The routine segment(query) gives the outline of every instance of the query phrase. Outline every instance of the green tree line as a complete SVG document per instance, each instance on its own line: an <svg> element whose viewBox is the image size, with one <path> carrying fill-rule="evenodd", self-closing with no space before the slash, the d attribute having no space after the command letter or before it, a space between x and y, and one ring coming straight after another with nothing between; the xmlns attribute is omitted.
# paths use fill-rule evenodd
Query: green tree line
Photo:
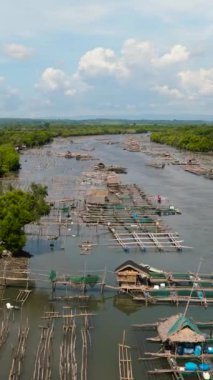
<svg viewBox="0 0 213 380"><path fill-rule="evenodd" d="M169 128L162 131L156 132L156 131L151 134L151 141L162 144L166 144L172 146L182 149L197 152L209 152L213 151L213 126L186 126L188 127L176 128Z"/></svg>
<svg viewBox="0 0 213 380"><path fill-rule="evenodd" d="M50 207L45 200L47 193L47 187L39 184L32 183L29 191L24 191L20 189L13 189L0 196L0 253L5 249L8 250L14 254L20 253L26 242L26 236L24 230L24 226L29 223L39 220L41 216L48 214L50 210Z"/></svg>
<svg viewBox="0 0 213 380"><path fill-rule="evenodd" d="M51 142L54 138L58 137L69 138L67 137L78 136L137 133L141 133L152 132L151 140L156 142L175 146L181 148L194 151L212 151L212 126L202 125L197 124L193 125L185 125L176 122L172 123L153 122L147 123L143 123L132 121L113 121L109 122L99 121L82 121L77 122L61 121L54 120L50 121L44 121L40 120L34 121L27 120L23 121L22 120L4 123L0 123L0 176L6 176L9 172L18 170L19 166L19 154L16 152L23 148L30 148L42 146Z"/></svg>

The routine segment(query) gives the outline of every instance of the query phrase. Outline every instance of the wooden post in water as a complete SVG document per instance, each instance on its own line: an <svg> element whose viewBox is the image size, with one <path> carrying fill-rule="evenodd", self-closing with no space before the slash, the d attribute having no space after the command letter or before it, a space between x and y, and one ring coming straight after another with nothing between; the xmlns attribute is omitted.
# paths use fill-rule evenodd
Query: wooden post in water
<svg viewBox="0 0 213 380"><path fill-rule="evenodd" d="M103 294L105 286L106 276L106 267L105 267L102 280L101 287L101 294Z"/></svg>

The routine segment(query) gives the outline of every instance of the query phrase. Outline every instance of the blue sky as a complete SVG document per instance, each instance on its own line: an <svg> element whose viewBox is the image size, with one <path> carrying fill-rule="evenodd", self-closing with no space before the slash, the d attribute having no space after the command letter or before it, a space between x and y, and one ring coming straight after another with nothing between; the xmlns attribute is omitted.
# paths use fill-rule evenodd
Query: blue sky
<svg viewBox="0 0 213 380"><path fill-rule="evenodd" d="M175 2L171 0L86 0L20 0L14 5L14 0L7 0L1 5L0 20L0 117L63 118L105 117L114 118L182 118L195 119L200 118L212 120L213 90L213 0L179 0Z"/></svg>

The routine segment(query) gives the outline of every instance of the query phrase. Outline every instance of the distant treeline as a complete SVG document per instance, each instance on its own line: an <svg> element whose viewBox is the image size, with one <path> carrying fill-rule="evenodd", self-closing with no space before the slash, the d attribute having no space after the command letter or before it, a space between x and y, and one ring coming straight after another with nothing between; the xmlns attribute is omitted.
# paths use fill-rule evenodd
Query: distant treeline
<svg viewBox="0 0 213 380"><path fill-rule="evenodd" d="M11 171L16 171L20 168L19 161L19 156L18 152L24 148L39 147L51 142L54 138L59 137L65 138L75 136L97 135L110 134L135 133L141 133L146 132L150 129L146 126L137 125L134 123L127 123L123 124L113 123L108 125L102 124L90 124L87 122L82 123L78 122L74 123L51 121L53 122L29 122L31 121L25 122L18 121L16 122L1 124L0 133L0 177L8 175Z"/></svg>
<svg viewBox="0 0 213 380"><path fill-rule="evenodd" d="M49 143L56 137L61 137L65 138L75 136L118 134L142 133L151 132L151 140L157 142L175 146L194 151L211 151L213 148L213 141L212 137L213 129L211 125L200 125L196 124L192 126L188 124L184 125L177 122L172 123L152 122L143 123L132 121L94 121L79 121L75 122L51 120L53 121L45 121L39 120L35 121L27 120L17 120L0 124L0 176L4 176L12 171L16 171L19 167L19 155L18 153L19 149L37 147Z"/></svg>
<svg viewBox="0 0 213 380"><path fill-rule="evenodd" d="M131 133L141 133L149 131L150 126L133 124L108 124L110 125L99 124L101 125L84 123L82 124L72 124L56 122L46 122L39 124L30 124L19 125L7 126L0 129L0 145L2 144L9 143L15 147L21 147L24 145L27 147L31 147L40 146L45 144L51 142L53 138L58 137L83 136L90 135L116 134Z"/></svg>
<svg viewBox="0 0 213 380"><path fill-rule="evenodd" d="M208 152L213 151L213 126L189 126L185 127L166 128L162 131L156 132L151 133L151 141L158 143L170 145L178 148L196 152Z"/></svg>

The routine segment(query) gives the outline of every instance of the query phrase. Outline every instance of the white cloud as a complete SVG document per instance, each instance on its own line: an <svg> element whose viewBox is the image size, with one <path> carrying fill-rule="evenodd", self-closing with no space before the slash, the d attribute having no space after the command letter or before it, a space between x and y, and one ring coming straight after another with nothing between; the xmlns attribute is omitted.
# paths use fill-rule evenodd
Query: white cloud
<svg viewBox="0 0 213 380"><path fill-rule="evenodd" d="M32 48L30 48L20 44L10 43L12 44L7 44L5 47L5 53L6 53L8 57L15 59L22 60L29 58L30 58L33 52Z"/></svg>
<svg viewBox="0 0 213 380"><path fill-rule="evenodd" d="M169 53L167 53L162 56L158 58L154 58L152 62L153 62L154 65L159 66L163 66L177 63L184 62L188 60L190 56L190 52L189 51L185 46L178 44L172 47Z"/></svg>
<svg viewBox="0 0 213 380"><path fill-rule="evenodd" d="M55 92L59 92L65 95L70 97L75 95L78 93L86 92L89 87L86 83L82 81L81 77L77 74L69 75L62 70L52 67L47 67L43 72L39 81L35 86L36 88L46 92L54 93Z"/></svg>
<svg viewBox="0 0 213 380"><path fill-rule="evenodd" d="M108 48L98 47L88 51L80 58L78 69L79 75L89 76L94 77L98 75L110 75L121 78L128 78L129 74L145 68L149 71L154 72L157 67L166 66L171 64L175 64L189 60L190 52L186 47L181 45L176 45L171 48L170 52L160 57L157 56L157 52L154 45L151 41L137 40L132 38L126 40L122 46L120 55L117 55L114 50Z"/></svg>
<svg viewBox="0 0 213 380"><path fill-rule="evenodd" d="M132 38L133 39L128 39L124 42L122 50L123 59L125 63L125 64L130 65L143 65L143 64L151 61L155 55L155 50L151 42L149 41L138 41Z"/></svg>
<svg viewBox="0 0 213 380"><path fill-rule="evenodd" d="M82 56L79 62L78 72L87 76L95 76L100 74L103 75L107 74L114 75L120 77L124 77L128 75L128 71L121 59L117 58L117 57L114 51L110 49L106 49L102 47L98 47L89 51Z"/></svg>
<svg viewBox="0 0 213 380"><path fill-rule="evenodd" d="M213 96L213 68L209 69L205 69L193 70L195 71L189 70L183 71L178 74L181 80L181 83L184 89L189 93L197 93L200 95L209 96Z"/></svg>
<svg viewBox="0 0 213 380"><path fill-rule="evenodd" d="M65 74L62 70L53 68L54 67L50 67L45 69L41 76L41 81L40 83L41 87L42 87L47 90L52 91L58 90L58 89L66 87L67 83L67 79Z"/></svg>
<svg viewBox="0 0 213 380"><path fill-rule="evenodd" d="M1 84L5 81L5 77L1 76L0 77L0 84Z"/></svg>
<svg viewBox="0 0 213 380"><path fill-rule="evenodd" d="M161 94L166 96L175 98L179 99L183 98L183 94L176 88L170 88L166 85L161 85L163 86L154 86L153 89L154 90Z"/></svg>

